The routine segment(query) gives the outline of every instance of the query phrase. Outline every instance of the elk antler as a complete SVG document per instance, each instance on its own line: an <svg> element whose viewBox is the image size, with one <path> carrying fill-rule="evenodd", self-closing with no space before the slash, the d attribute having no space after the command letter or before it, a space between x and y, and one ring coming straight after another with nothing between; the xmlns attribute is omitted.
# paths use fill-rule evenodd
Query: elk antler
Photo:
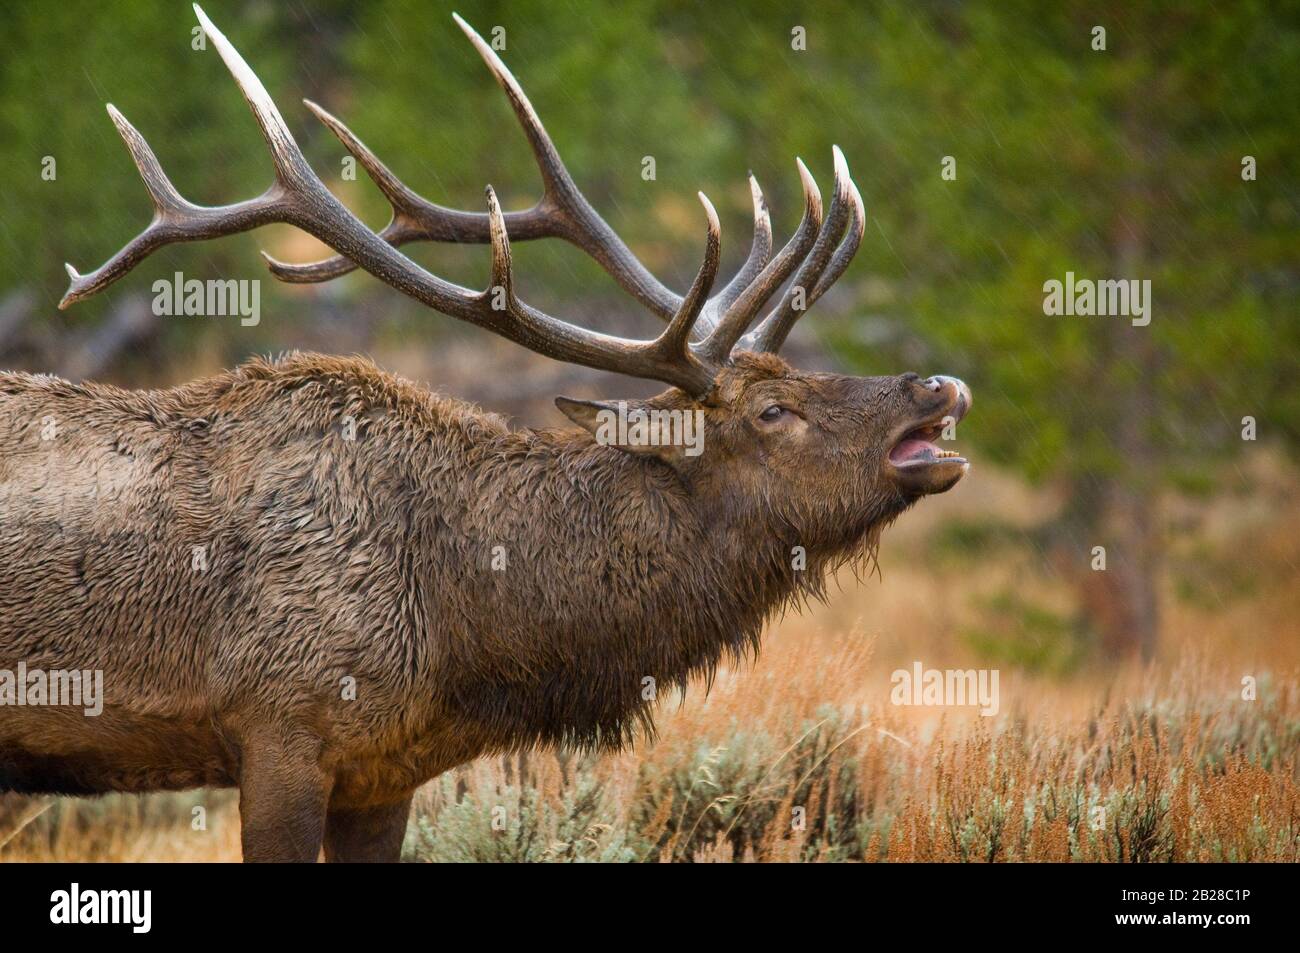
<svg viewBox="0 0 1300 953"><path fill-rule="evenodd" d="M196 4L196 15L243 93L269 146L275 168L275 183L258 198L222 207L202 207L186 201L172 185L145 140L112 105L108 110L127 144L155 203L155 216L147 228L100 268L84 277L68 264L71 285L60 304L61 308L97 292L118 279L158 247L246 231L271 222L285 222L307 231L375 276L431 308L481 326L540 353L564 361L664 382L699 395L709 389L716 370L696 358L685 342L715 278L719 255L720 230L714 209L701 193L708 221L708 241L705 258L692 290L677 308L666 330L654 341L633 341L580 328L532 308L515 296L505 222L491 189L488 194L493 286L480 293L447 282L427 272L371 231L331 194L309 166L268 92L240 55Z"/></svg>
<svg viewBox="0 0 1300 953"><path fill-rule="evenodd" d="M670 320L683 301L651 274L578 189L524 89L492 47L457 13L452 16L479 53L505 93L529 142L543 180L543 197L527 211L505 213L507 230L515 241L555 237L569 241L598 262L627 292L664 320ZM817 236L821 218L820 192L802 160L796 160L805 196L806 213L799 229L775 260L769 263L772 246L771 220L757 179L749 175L754 211L754 236L748 257L730 283L708 301L696 327L699 337L709 339L698 348L712 360L723 361L759 310L804 259ZM392 218L379 235L396 246L423 240L479 244L489 238L485 215L449 208L428 201L405 185L343 122L312 101L304 102L360 163L392 205ZM299 283L322 282L350 272L356 266L341 255L323 261L300 265L272 262L272 272L283 281ZM861 199L855 198L854 228L817 295L804 294L804 308L840 275L853 256L861 236ZM836 196L852 186L842 155L836 149ZM784 330L768 349L776 350L793 324L793 317L779 323ZM843 230L843 218L836 219L839 230L824 237L832 249Z"/></svg>
<svg viewBox="0 0 1300 953"><path fill-rule="evenodd" d="M682 298L663 285L641 262L578 189L524 90L498 55L464 19L453 12L453 18L478 51L504 92L529 142L542 177L543 196L530 210L506 213L506 227L514 241L556 237L569 241L598 262L628 293L665 321L670 320L682 305ZM312 101L304 102L361 164L392 205L392 218L379 235L394 245L427 240L460 243L486 243L489 238L487 215L448 208L426 200L401 182L343 122ZM709 317L734 301L765 265L772 246L771 224L760 188L751 173L749 177L754 208L754 236L749 257L733 280L708 303L700 330L708 330L716 322ZM275 262L271 271L283 281L299 283L322 282L350 272L356 265L340 255L323 261L299 265Z"/></svg>
<svg viewBox="0 0 1300 953"><path fill-rule="evenodd" d="M687 295L678 298L651 276L577 191L513 77L468 25L456 18L488 59L530 134L549 191L530 212L502 214L493 189L487 188L488 212L483 216L432 206L401 184L345 127L314 104L307 104L349 146L394 205L394 221L381 233L372 232L330 193L307 162L267 91L237 51L195 3L196 16L242 92L269 147L275 170L275 182L260 196L227 206L205 207L188 202L172 185L147 142L111 103L107 107L140 172L156 209L150 225L97 270L85 276L66 265L72 283L59 305L62 309L111 285L160 246L244 232L275 221L293 225L317 237L342 257L307 269L349 269L349 261L432 309L480 326L551 358L664 382L699 396L710 389L718 368L759 309L798 265L798 280L812 285L806 304L818 297L845 269L862 235L861 200L836 149L836 192L825 224L820 223L820 195L801 161L807 211L799 231L770 263L770 224L762 196L751 177L755 208L755 241L741 273L712 301L717 319L702 319L720 259L720 229L714 208L700 192L709 225L704 260ZM630 340L580 328L529 306L515 295L508 231L512 217L525 238L557 233L586 248L636 296L669 322L654 341ZM476 241L484 222L492 252L492 285L480 293L435 277L396 249L394 238L412 234L415 209L436 209L436 215L420 219L422 229L435 219L451 241ZM792 288L756 331L759 350L778 349L799 311ZM274 273L282 277L293 269L263 253ZM850 199L855 225L840 245ZM689 342L698 325L707 336L697 345ZM562 199L568 212L553 213Z"/></svg>

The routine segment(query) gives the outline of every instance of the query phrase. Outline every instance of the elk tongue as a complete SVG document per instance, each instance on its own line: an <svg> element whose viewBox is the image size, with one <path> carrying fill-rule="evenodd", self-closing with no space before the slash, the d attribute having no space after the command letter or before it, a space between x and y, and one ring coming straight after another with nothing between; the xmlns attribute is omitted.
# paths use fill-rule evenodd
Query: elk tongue
<svg viewBox="0 0 1300 953"><path fill-rule="evenodd" d="M906 438L898 443L890 452L889 457L892 463L899 464L911 462L922 459L928 459L934 456L936 448L932 443L923 439L915 438Z"/></svg>

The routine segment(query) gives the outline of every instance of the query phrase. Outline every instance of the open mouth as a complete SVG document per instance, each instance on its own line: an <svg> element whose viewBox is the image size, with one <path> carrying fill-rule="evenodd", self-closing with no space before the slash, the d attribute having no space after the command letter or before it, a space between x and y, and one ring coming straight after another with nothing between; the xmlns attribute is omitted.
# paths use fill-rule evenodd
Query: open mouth
<svg viewBox="0 0 1300 953"><path fill-rule="evenodd" d="M955 451L942 449L933 442L941 438L942 428L941 424L931 424L919 427L905 434L890 451L888 457L890 462L897 467L923 466L941 461L955 461L966 462L963 456Z"/></svg>
<svg viewBox="0 0 1300 953"><path fill-rule="evenodd" d="M941 448L936 442L943 439L947 428L963 419L971 406L971 393L964 383L954 378L935 376L921 385L947 397L944 409L934 411L902 433L888 453L888 465L896 485L907 494L921 495L945 492L958 482L969 469L969 463L960 452Z"/></svg>

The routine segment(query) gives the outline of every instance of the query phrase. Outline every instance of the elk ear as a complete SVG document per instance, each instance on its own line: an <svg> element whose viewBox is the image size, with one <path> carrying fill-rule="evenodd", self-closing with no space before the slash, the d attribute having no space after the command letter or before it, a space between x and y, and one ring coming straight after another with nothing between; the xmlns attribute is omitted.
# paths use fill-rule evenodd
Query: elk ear
<svg viewBox="0 0 1300 953"><path fill-rule="evenodd" d="M554 401L557 408L574 423L596 435L602 421L602 411L617 415L618 409L616 402L587 401L558 395Z"/></svg>
<svg viewBox="0 0 1300 953"><path fill-rule="evenodd" d="M629 453L652 456L674 465L679 464L683 457L698 456L703 446L703 429L699 414L692 410L667 410L653 407L647 402L636 400L604 401L587 401L560 396L555 399L556 407L572 421L595 436L598 443L615 446Z"/></svg>

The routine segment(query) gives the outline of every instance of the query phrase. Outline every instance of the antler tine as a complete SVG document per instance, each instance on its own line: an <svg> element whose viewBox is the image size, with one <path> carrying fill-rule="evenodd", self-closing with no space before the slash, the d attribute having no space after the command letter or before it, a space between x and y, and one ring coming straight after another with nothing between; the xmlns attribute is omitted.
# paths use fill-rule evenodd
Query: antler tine
<svg viewBox="0 0 1300 953"><path fill-rule="evenodd" d="M343 122L313 101L304 99L304 104L341 142L356 159L388 200L392 208L392 220L377 234L395 248L414 241L435 241L459 243L486 243L490 241L490 225L486 214L453 209L429 201L406 186ZM316 283L336 278L355 270L356 264L341 255L313 263L295 264L273 261L271 271L279 279L288 283ZM516 241L556 236L556 217L554 211L539 204L528 210L503 213L507 228Z"/></svg>
<svg viewBox="0 0 1300 953"><path fill-rule="evenodd" d="M504 294L507 307L518 306L514 291L512 253L503 215L494 189L490 184L484 188L488 207L491 253L491 285L482 293L486 296L492 293L494 289L500 289Z"/></svg>
<svg viewBox="0 0 1300 953"><path fill-rule="evenodd" d="M563 331L574 335L573 346L580 351L591 350L593 345L603 345L605 350L596 354L604 363L578 362L634 376L667 381L687 381L676 385L695 393L704 393L711 385L717 369L705 365L690 351L689 338L714 282L720 258L720 226L715 209L703 193L697 193L705 210L708 223L705 256L691 288L666 328L653 341L641 342L612 337L565 325ZM497 316L498 332L537 350L550 343L555 321L517 298L514 289L510 243L503 216L494 190L490 186L486 189L492 253L492 285L481 294L479 301ZM502 297L504 308L493 299Z"/></svg>
<svg viewBox="0 0 1300 953"><path fill-rule="evenodd" d="M770 212L758 182L751 171L748 176L752 199L754 220L754 233L749 254L741 267L729 283L708 301L703 315L697 324L697 330L701 337L707 338L713 331L728 309L745 290L751 286L768 262L772 253L773 239Z"/></svg>
<svg viewBox="0 0 1300 953"><path fill-rule="evenodd" d="M171 182L145 139L112 103L107 103L106 110L127 147L147 189L154 203L156 214L161 216L185 210L189 204Z"/></svg>
<svg viewBox="0 0 1300 953"><path fill-rule="evenodd" d="M758 351L775 352L779 350L795 322L843 272L856 251L863 233L865 216L860 194L851 180L846 162L839 146L834 146L833 151L835 170L835 190L827 217L814 244L779 303L755 329L744 336L737 346ZM796 306L796 298L802 288L803 295L802 306Z"/></svg>
<svg viewBox="0 0 1300 953"><path fill-rule="evenodd" d="M277 157L277 182L259 197L222 208L207 208L190 203L176 190L146 140L113 104L107 104L107 111L128 148L154 205L155 213L149 225L103 265L88 274L82 275L69 262L64 265L71 283L57 306L62 310L100 291L134 268L140 261L162 246L179 242L195 241L248 230L273 221L281 208L282 187Z"/></svg>
<svg viewBox="0 0 1300 953"><path fill-rule="evenodd" d="M72 281L63 306L99 290L121 277L158 246L240 232L271 222L284 222L305 230L380 279L431 308L484 327L547 356L591 367L651 378L700 394L711 388L715 370L688 353L673 353L678 334L687 333L699 310L685 318L677 313L664 337L651 341L633 341L582 329L530 307L514 296L505 222L494 194L489 192L489 231L493 246L493 280L506 292L507 308L498 308L494 287L479 293L432 276L369 229L332 195L309 166L263 85L228 40L195 4L196 15L251 108L273 157L276 181L262 196L236 205L204 208L185 201L171 186L151 150L132 127L119 125L154 199L156 215L149 227L97 271L84 277L68 266ZM705 259L709 285L716 270L716 248ZM708 206L711 236L717 236L716 216Z"/></svg>
<svg viewBox="0 0 1300 953"><path fill-rule="evenodd" d="M703 192L698 192L697 196L704 208L708 224L705 254L702 263L692 284L675 315L656 343L668 355L680 356L684 360L691 362L697 361L689 345L690 338L709 299L709 295L715 280L720 260L720 223L714 206ZM761 202L761 193L757 193Z"/></svg>
<svg viewBox="0 0 1300 953"><path fill-rule="evenodd" d="M865 211L863 199L857 185L850 180L849 184L851 204L850 209L850 224L830 263L815 285L809 304L819 299L826 290L840 278L856 254L865 230Z"/></svg>
<svg viewBox="0 0 1300 953"><path fill-rule="evenodd" d="M756 314L802 262L816 241L822 222L822 200L818 186L803 161L797 158L796 162L804 192L805 210L800 224L786 245L726 311L717 326L710 335L698 348L709 360L720 363L726 360L737 340L745 333Z"/></svg>

